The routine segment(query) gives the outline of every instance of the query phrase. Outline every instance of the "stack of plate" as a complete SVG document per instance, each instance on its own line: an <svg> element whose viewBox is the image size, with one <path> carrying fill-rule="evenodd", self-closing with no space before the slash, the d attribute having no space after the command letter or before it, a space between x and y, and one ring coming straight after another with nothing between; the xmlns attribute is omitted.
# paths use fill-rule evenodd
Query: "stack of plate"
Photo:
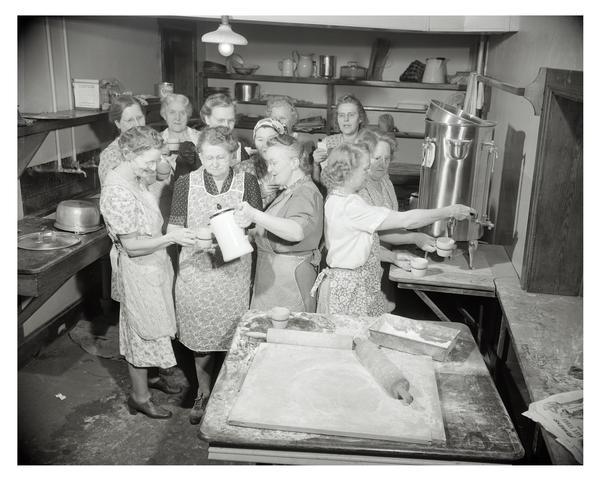
<svg viewBox="0 0 600 480"><path fill-rule="evenodd" d="M204 73L223 74L227 72L227 68L225 65L209 61L204 61L203 64L203 71Z"/></svg>
<svg viewBox="0 0 600 480"><path fill-rule="evenodd" d="M206 90L206 94L207 96L219 93L221 93L231 97L230 93L230 89L226 87L207 87Z"/></svg>

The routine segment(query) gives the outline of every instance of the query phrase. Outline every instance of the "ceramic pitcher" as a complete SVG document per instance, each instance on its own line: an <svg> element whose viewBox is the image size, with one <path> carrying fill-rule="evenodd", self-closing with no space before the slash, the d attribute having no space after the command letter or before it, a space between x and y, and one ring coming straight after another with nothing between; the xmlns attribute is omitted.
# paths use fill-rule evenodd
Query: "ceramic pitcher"
<svg viewBox="0 0 600 480"><path fill-rule="evenodd" d="M280 71L282 72L282 76L289 77L293 77L296 69L296 62L295 62L290 58L286 58L278 62L278 66Z"/></svg>
<svg viewBox="0 0 600 480"><path fill-rule="evenodd" d="M296 73L298 77L311 77L313 73L313 54L301 54L296 51L292 52L292 57L297 63Z"/></svg>
<svg viewBox="0 0 600 480"><path fill-rule="evenodd" d="M442 57L435 58L426 58L426 66L423 74L422 83L445 83L446 79L447 69L446 67L447 59Z"/></svg>

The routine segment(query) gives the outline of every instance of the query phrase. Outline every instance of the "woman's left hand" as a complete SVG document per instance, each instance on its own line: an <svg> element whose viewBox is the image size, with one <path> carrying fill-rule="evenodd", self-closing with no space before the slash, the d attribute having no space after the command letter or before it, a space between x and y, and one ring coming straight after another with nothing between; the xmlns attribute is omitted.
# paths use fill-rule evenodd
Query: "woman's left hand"
<svg viewBox="0 0 600 480"><path fill-rule="evenodd" d="M242 228L247 228L250 224L254 222L254 217L256 210L246 202L244 201L239 206L234 213L234 218L238 226Z"/></svg>
<svg viewBox="0 0 600 480"><path fill-rule="evenodd" d="M436 239L426 234L418 232L419 233L414 233L414 244L419 248L427 252L436 252Z"/></svg>

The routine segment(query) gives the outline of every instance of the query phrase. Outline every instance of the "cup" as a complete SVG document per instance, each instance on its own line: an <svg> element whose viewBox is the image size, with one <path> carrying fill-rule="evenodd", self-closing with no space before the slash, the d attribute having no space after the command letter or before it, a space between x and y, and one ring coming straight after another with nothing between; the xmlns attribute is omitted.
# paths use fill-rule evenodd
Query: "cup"
<svg viewBox="0 0 600 480"><path fill-rule="evenodd" d="M283 307L273 307L269 312L269 316L271 319L274 328L282 329L286 327L288 323L290 314L290 309Z"/></svg>
<svg viewBox="0 0 600 480"><path fill-rule="evenodd" d="M179 147L180 143L178 139L169 139L167 142L168 147L170 154L178 154L179 152Z"/></svg>
<svg viewBox="0 0 600 480"><path fill-rule="evenodd" d="M208 249L212 247L212 230L208 227L199 227L196 232L198 238L196 242L196 247L204 249Z"/></svg>
<svg viewBox="0 0 600 480"><path fill-rule="evenodd" d="M447 257L451 256L453 251L455 247L455 241L448 237L439 237L436 241L436 251L438 256L443 257Z"/></svg>
<svg viewBox="0 0 600 480"><path fill-rule="evenodd" d="M412 275L416 277L422 277L426 275L428 265L428 261L423 258L417 257L410 260L411 271Z"/></svg>
<svg viewBox="0 0 600 480"><path fill-rule="evenodd" d="M162 181L167 179L170 175L171 171L171 167L168 162L162 160L157 163L156 174L156 176L157 180Z"/></svg>

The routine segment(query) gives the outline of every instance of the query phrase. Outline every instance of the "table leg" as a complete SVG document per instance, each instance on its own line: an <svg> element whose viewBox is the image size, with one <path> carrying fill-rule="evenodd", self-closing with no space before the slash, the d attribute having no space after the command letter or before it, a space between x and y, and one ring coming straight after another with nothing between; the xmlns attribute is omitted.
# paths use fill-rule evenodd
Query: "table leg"
<svg viewBox="0 0 600 480"><path fill-rule="evenodd" d="M428 296L425 292L417 289L413 290L417 295L435 314L441 321L452 322L441 310Z"/></svg>

